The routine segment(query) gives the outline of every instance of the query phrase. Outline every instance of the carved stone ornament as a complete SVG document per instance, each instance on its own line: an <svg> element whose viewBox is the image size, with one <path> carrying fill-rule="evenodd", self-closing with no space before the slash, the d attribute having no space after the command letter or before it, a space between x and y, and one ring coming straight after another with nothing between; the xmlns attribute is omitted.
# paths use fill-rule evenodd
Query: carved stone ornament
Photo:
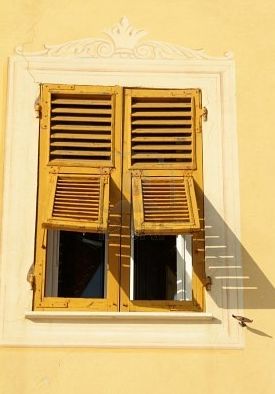
<svg viewBox="0 0 275 394"><path fill-rule="evenodd" d="M217 59L217 57L211 57L205 54L204 50L195 50L164 42L152 41L142 41L142 38L147 35L146 31L134 28L129 22L127 18L123 17L120 21L112 27L104 31L108 38L89 38L67 42L60 45L45 45L43 50L36 52L25 52L21 45L15 49L16 54L26 56L40 56L63 57L96 58L121 58L144 59L170 59L174 60L179 59L193 60L206 59ZM233 57L232 52L227 52L221 59L229 59Z"/></svg>

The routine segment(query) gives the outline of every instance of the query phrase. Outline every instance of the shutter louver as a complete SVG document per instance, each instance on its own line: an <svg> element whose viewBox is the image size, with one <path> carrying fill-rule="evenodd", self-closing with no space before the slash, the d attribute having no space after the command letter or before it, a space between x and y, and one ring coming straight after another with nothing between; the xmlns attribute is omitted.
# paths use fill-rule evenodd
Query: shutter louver
<svg viewBox="0 0 275 394"><path fill-rule="evenodd" d="M104 162L104 165L110 164L112 157L113 114L112 95L86 93L86 94L51 93L51 100L50 137L50 150L49 155L51 164L56 164L56 162L69 162L67 161L79 162L85 165L91 162Z"/></svg>
<svg viewBox="0 0 275 394"><path fill-rule="evenodd" d="M134 91L131 98L130 110L131 118L130 122L131 128L131 166L141 168L159 165L180 165L181 168L192 169L196 168L195 153L196 113L195 109L196 105L196 91L189 89L181 93L173 91L163 91L158 95L153 95L151 90L144 91L143 95Z"/></svg>
<svg viewBox="0 0 275 394"><path fill-rule="evenodd" d="M183 177L132 177L134 228L137 234L178 234L195 231L200 229L199 217L195 193L193 177L189 176Z"/></svg>
<svg viewBox="0 0 275 394"><path fill-rule="evenodd" d="M52 189L48 218L43 224L44 227L60 229L65 228L68 230L99 231L107 231L109 196L109 176L68 174L53 174L51 179Z"/></svg>

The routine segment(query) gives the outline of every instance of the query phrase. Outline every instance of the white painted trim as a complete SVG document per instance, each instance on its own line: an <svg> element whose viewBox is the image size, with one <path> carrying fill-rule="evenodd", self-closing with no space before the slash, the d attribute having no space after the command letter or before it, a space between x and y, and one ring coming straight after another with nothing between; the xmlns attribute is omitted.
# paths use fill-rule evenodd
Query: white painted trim
<svg viewBox="0 0 275 394"><path fill-rule="evenodd" d="M0 270L0 341L1 345L20 346L71 346L126 347L236 348L243 347L243 333L237 322L231 317L232 313L241 314L242 304L242 285L236 278L241 275L241 257L239 239L240 230L239 219L239 194L235 97L235 82L234 63L232 58L214 59L204 55L198 56L191 50L177 52L177 46L169 45L174 48L167 56L158 55L141 57L131 55L141 41L129 42L128 27L114 45L114 51L107 57L90 55L84 52L79 57L74 48L70 53L59 49L42 53L16 55L10 58L7 113L7 125L5 139L4 186ZM34 257L36 209L39 120L35 117L34 104L38 96L40 83L53 83L132 86L171 88L201 88L203 96L203 105L207 106L209 113L208 122L203 123L204 174L206 237L206 271L212 276L213 284L211 291L206 293L206 313L215 316L213 320L191 322L186 320L157 322L144 319L130 323L121 319L119 326L111 321L95 323L95 319L80 323L68 315L66 323L50 320L34 321L26 317L26 311L32 315L32 291L26 277ZM220 275L219 263L229 268L223 269L223 279L214 279ZM154 52L159 54L163 43L154 43ZM230 255L230 268L223 256ZM215 258L217 268L213 269L212 258ZM79 48L83 48L83 42L79 42Z"/></svg>
<svg viewBox="0 0 275 394"><path fill-rule="evenodd" d="M75 312L45 311L39 312L37 311L25 312L25 318L35 321L51 320L54 321L74 321L79 322L84 320L92 322L95 320L118 320L127 322L134 320L139 320L142 324L152 321L190 321L188 322L197 321L213 320L214 316L210 313L190 312L152 312L148 314L147 312Z"/></svg>

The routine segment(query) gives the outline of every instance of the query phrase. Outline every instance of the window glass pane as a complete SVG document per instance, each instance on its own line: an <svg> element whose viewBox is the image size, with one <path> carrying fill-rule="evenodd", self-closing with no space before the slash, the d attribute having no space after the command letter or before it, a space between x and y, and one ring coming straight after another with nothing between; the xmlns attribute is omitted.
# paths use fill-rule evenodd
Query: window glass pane
<svg viewBox="0 0 275 394"><path fill-rule="evenodd" d="M104 298L105 266L105 234L98 234L77 232L65 231L49 231L47 253L47 261L46 296L53 296L79 298Z"/></svg>
<svg viewBox="0 0 275 394"><path fill-rule="evenodd" d="M144 236L134 237L133 244L133 249L134 255L132 260L133 266L133 275L132 282L134 287L131 298L135 300L188 300L192 298L191 289L192 264L191 235L183 236Z"/></svg>

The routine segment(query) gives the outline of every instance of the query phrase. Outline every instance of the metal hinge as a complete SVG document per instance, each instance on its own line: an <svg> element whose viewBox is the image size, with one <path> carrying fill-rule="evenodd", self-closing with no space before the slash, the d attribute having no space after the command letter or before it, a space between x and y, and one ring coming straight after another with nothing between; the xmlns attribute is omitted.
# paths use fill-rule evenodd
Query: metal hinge
<svg viewBox="0 0 275 394"><path fill-rule="evenodd" d="M208 110L205 106L204 108L203 106L201 115L204 121L207 121L208 119Z"/></svg>
<svg viewBox="0 0 275 394"><path fill-rule="evenodd" d="M203 282L203 284L207 291L210 291L212 286L212 278L210 276L206 276Z"/></svg>
<svg viewBox="0 0 275 394"><path fill-rule="evenodd" d="M40 102L40 98L38 98L35 103L34 107L36 114L36 118L39 118L40 120L42 112L42 108Z"/></svg>
<svg viewBox="0 0 275 394"><path fill-rule="evenodd" d="M34 292L35 288L35 280L34 267L34 263L33 263L30 268L27 275L27 280L30 284L31 286L31 288Z"/></svg>

